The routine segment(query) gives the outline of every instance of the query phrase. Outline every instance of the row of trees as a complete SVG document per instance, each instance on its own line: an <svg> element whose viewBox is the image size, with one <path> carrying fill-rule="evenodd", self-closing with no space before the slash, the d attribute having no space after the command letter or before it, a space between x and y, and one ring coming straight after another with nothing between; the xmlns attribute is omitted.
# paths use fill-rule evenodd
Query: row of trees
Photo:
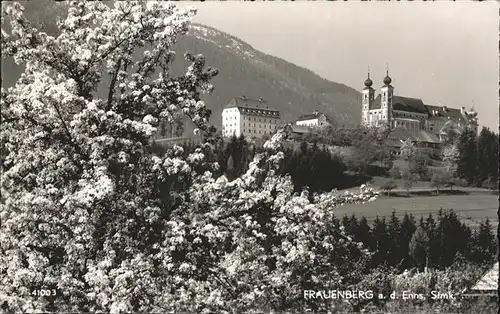
<svg viewBox="0 0 500 314"><path fill-rule="evenodd" d="M437 170L428 168L433 164L433 157L431 151L416 147L410 140L403 141L400 151L400 156L409 163L406 178L416 178L426 181L430 181L439 192L439 187L446 185L450 186L459 185L480 186L493 189L498 187L498 162L499 136L484 126L478 137L472 130L464 129L462 133L458 133L447 140L441 152L440 160L444 165L444 169ZM401 169L394 169L389 174L393 177L401 177ZM399 176L394 174L399 172Z"/></svg>
<svg viewBox="0 0 500 314"><path fill-rule="evenodd" d="M457 175L467 181L469 185L482 186L490 188L494 186L498 187L498 167L499 135L484 127L481 131L478 137L470 130L465 130L459 137L455 144L459 154L457 160Z"/></svg>
<svg viewBox="0 0 500 314"><path fill-rule="evenodd" d="M342 219L342 224L355 241L365 244L367 248L374 253L372 260L372 267L377 267L383 264L388 266L397 267L401 270L416 267L420 268L427 267L443 269L451 265L459 257L473 263L490 263L496 255L496 242L490 221L487 219L479 224L479 228L473 231L463 223L453 211L446 211L440 210L435 218L431 213L425 220L422 216L418 223L412 214L405 214L402 220L393 213L389 219L377 216L370 227L365 216L359 219L353 215L349 217L345 215Z"/></svg>
<svg viewBox="0 0 500 314"><path fill-rule="evenodd" d="M346 169L365 177L369 175L374 166L385 168L390 168L392 162L395 158L391 148L386 141L390 132L389 126L373 127L368 127L359 125L355 127L348 127L344 126L338 127L329 126L321 130L305 134L296 138L299 140L331 146L347 147L351 147L351 153L344 157Z"/></svg>
<svg viewBox="0 0 500 314"><path fill-rule="evenodd" d="M296 191L300 191L306 187L312 192L323 192L344 188L347 183L344 173L346 167L340 157L334 155L325 147L321 148L315 143L310 146L306 141L301 142L299 150L295 151L291 148L284 151L285 156L282 173L290 175Z"/></svg>
<svg viewBox="0 0 500 314"><path fill-rule="evenodd" d="M389 171L389 176L393 179L384 183L380 188L390 196L391 191L399 187L405 189L409 195L415 182L430 177L430 186L436 189L436 193L439 194L442 189L446 187L453 191L453 186L467 186L467 182L463 179L457 177L455 172L448 170L439 169L430 171L428 169L424 178L412 167L402 169L397 166L393 166ZM401 186L399 186L396 180L401 179Z"/></svg>
<svg viewBox="0 0 500 314"><path fill-rule="evenodd" d="M465 185L482 186L488 188L498 188L498 163L499 135L484 127L477 137L471 130L466 129L462 132L453 132L445 142L441 154L436 154L434 150L418 148L409 140L404 141L400 149L400 156L408 162L408 169L396 169L397 175L390 175L394 178L407 177L408 187L414 180L431 181L439 191L439 187L448 183L454 185ZM347 168L362 174L367 174L370 166L377 163L383 167L391 164L395 157L386 141L390 131L388 127L374 128L360 126L352 128L342 127L335 128L329 127L317 134L309 135L307 139L335 146L349 146L353 148L353 153L346 163ZM436 161L444 162L446 169L432 171L429 167Z"/></svg>
<svg viewBox="0 0 500 314"><path fill-rule="evenodd" d="M311 144L303 140L298 148L290 147L283 150L284 156L284 160L278 172L282 175L290 175L294 186L294 191L299 192L307 186L310 192L323 192L347 187L349 183L345 174L346 167L341 158L336 155L331 153L326 147L322 147L316 143ZM246 172L256 153L259 153L263 149L245 139L243 136L238 137L234 136L227 141L220 139L217 142L217 152L213 161L219 163L219 168L215 175L217 176L224 175L231 181L237 178ZM187 142L182 145L185 155L194 152L196 147L193 143ZM155 150L159 155L163 154L166 150L159 147Z"/></svg>
<svg viewBox="0 0 500 314"><path fill-rule="evenodd" d="M371 164L378 160L382 166L394 158L384 141L387 133L383 130L359 128L365 132L353 133L358 135L350 143L354 144L353 151L346 161L329 151L325 145L320 145L316 140L311 144L303 138L298 149L290 148L284 150L285 158L280 173L291 175L296 192L307 186L313 192L329 191L335 188L339 189L352 187L345 172L347 170L366 174ZM454 145L449 145L443 149L442 158L446 168L429 169L432 161L428 151L416 147L410 140L403 141L399 155L408 163L408 167L402 168L394 164L387 174L393 179L381 186L390 196L390 191L399 187L405 189L409 193L415 182L419 180L429 181L439 195L441 188L448 188L452 190L454 186L465 186L469 184L459 173L459 162L463 153ZM220 168L217 175L226 175L231 181L246 172L251 161L260 148L242 137L233 136L227 143L219 137L215 162L219 162ZM488 178L481 183L486 187L495 187L496 179L492 178L494 167L489 167L474 165L483 169L483 177L489 172ZM183 145L186 153L194 152L195 145L188 143ZM482 138L495 138L487 129L483 129ZM401 179L401 187L395 182ZM478 142L486 142L485 139Z"/></svg>
<svg viewBox="0 0 500 314"><path fill-rule="evenodd" d="M470 184L459 171L460 158L464 154L458 149L456 144L449 144L442 149L441 157L442 167L429 168L433 161L428 150L416 147L410 140L402 141L400 152L400 157L407 162L407 167L401 168L395 164L387 173L393 180L387 181L381 188L389 194L390 191L398 187L396 180L401 179L403 188L409 193L415 181L419 180L426 181L430 181L431 187L435 187L437 195L443 187L447 187L452 190L454 186L466 186ZM485 169L488 169L490 175L487 180L483 181L482 186L490 188L494 188L496 184L496 180L491 177L493 172L490 168L496 169L493 167L489 167L481 166ZM480 167L476 164L475 167Z"/></svg>

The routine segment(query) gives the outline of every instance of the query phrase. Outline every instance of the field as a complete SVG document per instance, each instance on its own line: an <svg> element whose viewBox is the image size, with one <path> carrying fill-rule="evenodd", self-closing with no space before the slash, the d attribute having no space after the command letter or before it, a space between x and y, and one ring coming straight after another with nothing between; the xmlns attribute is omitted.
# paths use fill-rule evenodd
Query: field
<svg viewBox="0 0 500 314"><path fill-rule="evenodd" d="M498 208L498 195L483 193L471 194L465 195L448 195L426 196L398 197L382 197L372 202L364 204L351 204L342 206L336 209L338 213L337 217L354 214L359 218L365 216L369 222L373 221L377 215L381 217L385 215L388 219L394 209L397 216L403 217L406 212L413 214L417 220L423 215L425 219L431 213L436 215L440 208L447 209L453 209L458 216L472 228L477 227L479 223L488 217L496 231L498 220L497 212Z"/></svg>

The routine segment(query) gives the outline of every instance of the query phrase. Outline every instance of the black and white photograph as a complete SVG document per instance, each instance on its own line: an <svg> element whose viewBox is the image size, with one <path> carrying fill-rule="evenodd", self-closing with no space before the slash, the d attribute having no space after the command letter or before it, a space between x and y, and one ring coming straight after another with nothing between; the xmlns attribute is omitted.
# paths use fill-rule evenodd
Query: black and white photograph
<svg viewBox="0 0 500 314"><path fill-rule="evenodd" d="M0 200L0 313L322 313L498 313L499 252L499 92L500 70L499 1L88 1L1 1Z"/></svg>

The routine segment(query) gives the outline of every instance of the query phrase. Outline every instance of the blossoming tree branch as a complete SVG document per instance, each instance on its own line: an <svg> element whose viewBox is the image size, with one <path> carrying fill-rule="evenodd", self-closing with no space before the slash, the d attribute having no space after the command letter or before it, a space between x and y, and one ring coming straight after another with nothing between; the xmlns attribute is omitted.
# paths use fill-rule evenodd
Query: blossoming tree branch
<svg viewBox="0 0 500 314"><path fill-rule="evenodd" d="M2 6L1 58L11 58L26 69L13 88L1 89L1 151L0 307L8 312L46 311L163 312L167 311L232 312L253 309L290 309L301 305L303 289L349 285L355 271L351 257L354 251L365 254L362 247L352 241L333 220L336 207L346 203L365 202L377 196L364 185L358 194L332 192L319 195L294 194L291 179L276 174L283 157L281 143L288 133L289 126L281 128L264 146L264 151L256 156L245 174L233 181L211 174L219 166L213 162L215 128L209 124L210 111L201 100L202 95L213 90L210 81L218 71L205 66L204 58L186 53L185 58L189 64L184 75L173 78L169 71L175 55L171 49L177 38L185 34L196 9L180 9L168 2L116 2L112 5L96 2L71 1L67 3L67 14L57 23L58 35L52 36L37 28L24 16L22 6L14 3ZM204 136L204 143L185 159L181 147L175 146L162 157L152 154L150 147L160 119L172 122L180 115L188 116ZM39 288L54 292L44 296L34 293ZM98 89L106 89L106 97L96 97Z"/></svg>

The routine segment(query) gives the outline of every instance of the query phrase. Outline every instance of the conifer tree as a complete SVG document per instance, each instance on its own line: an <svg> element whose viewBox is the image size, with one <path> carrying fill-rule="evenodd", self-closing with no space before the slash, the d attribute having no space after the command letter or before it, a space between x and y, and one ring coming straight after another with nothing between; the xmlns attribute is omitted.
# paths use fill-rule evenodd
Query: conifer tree
<svg viewBox="0 0 500 314"><path fill-rule="evenodd" d="M349 219L349 233L353 236L354 236L358 233L359 225L357 217L356 217L353 213Z"/></svg>
<svg viewBox="0 0 500 314"><path fill-rule="evenodd" d="M473 261L479 263L489 262L496 256L497 250L495 238L492 231L492 227L489 219L484 220L486 221L481 222L478 229L475 233L473 237L473 241L472 258Z"/></svg>
<svg viewBox="0 0 500 314"><path fill-rule="evenodd" d="M416 230L411 239L409 246L409 253L415 262L419 270L422 270L423 268L428 266L429 239L427 232L420 225Z"/></svg>
<svg viewBox="0 0 500 314"><path fill-rule="evenodd" d="M388 235L388 251L389 265L395 266L402 262L402 255L400 250L401 246L401 240L399 236L401 231L401 226L400 221L396 214L395 210L393 210L388 225L387 233Z"/></svg>
<svg viewBox="0 0 500 314"><path fill-rule="evenodd" d="M477 140L477 157L478 161L477 163L478 167L477 180L479 184L487 180L491 181L490 186L496 183L497 185L498 175L498 153L499 149L498 140L498 135L494 133L487 128L483 127Z"/></svg>
<svg viewBox="0 0 500 314"><path fill-rule="evenodd" d="M374 264L378 266L387 262L388 253L389 245L389 239L387 231L387 226L385 217L381 218L377 215L377 216L373 223L372 232L373 246L372 248L375 253L373 259Z"/></svg>
<svg viewBox="0 0 500 314"><path fill-rule="evenodd" d="M458 177L466 180L469 185L477 184L478 159L477 150L477 143L475 134L471 130L465 129L462 133L459 138L457 147L459 151L459 157L457 165L457 173Z"/></svg>
<svg viewBox="0 0 500 314"><path fill-rule="evenodd" d="M410 268L413 263L410 259L409 250L409 244L414 233L416 229L416 223L414 217L410 214L406 213L402 221L399 235L400 243L400 249L401 255L405 260L404 264L404 268Z"/></svg>
<svg viewBox="0 0 500 314"><path fill-rule="evenodd" d="M359 221L357 232L354 236L354 241L364 243L368 248L372 248L373 246L371 233L371 229L366 218L363 216Z"/></svg>

